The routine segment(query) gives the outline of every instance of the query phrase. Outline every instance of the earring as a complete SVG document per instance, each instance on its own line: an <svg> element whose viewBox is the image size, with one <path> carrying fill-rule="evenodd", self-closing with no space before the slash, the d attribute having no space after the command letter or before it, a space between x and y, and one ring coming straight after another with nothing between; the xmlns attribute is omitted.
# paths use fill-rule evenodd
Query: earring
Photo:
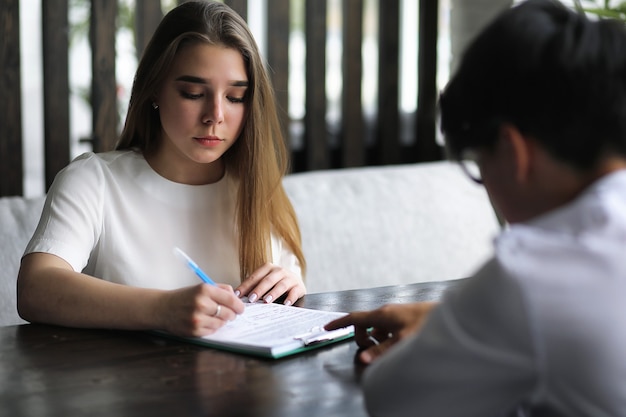
<svg viewBox="0 0 626 417"><path fill-rule="evenodd" d="M152 106L154 110L156 110L160 107L154 102L152 102Z"/></svg>

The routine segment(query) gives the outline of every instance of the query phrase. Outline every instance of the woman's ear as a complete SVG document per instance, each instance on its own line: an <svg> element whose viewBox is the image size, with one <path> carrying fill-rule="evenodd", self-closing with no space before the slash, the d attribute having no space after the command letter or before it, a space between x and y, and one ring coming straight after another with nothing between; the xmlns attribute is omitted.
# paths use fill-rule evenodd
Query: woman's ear
<svg viewBox="0 0 626 417"><path fill-rule="evenodd" d="M532 168L534 149L534 142L526 137L519 131L517 127L509 123L503 123L500 127L498 132L500 141L504 151L506 152L507 158L513 166L514 170L515 178L518 182L523 183L528 181Z"/></svg>

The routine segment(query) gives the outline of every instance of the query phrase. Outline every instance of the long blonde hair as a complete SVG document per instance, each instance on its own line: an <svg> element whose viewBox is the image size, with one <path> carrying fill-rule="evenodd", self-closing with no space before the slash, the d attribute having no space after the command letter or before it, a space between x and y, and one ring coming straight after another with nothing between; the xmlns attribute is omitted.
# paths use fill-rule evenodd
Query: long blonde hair
<svg viewBox="0 0 626 417"><path fill-rule="evenodd" d="M255 41L245 21L234 11L222 3L202 1L184 3L170 11L159 24L139 63L134 81L125 125L115 149L132 149L143 152L151 151L157 146L161 135L161 124L158 112L153 111L151 105L171 66L176 54L184 44L191 42L209 42L238 50L243 57L249 84L246 94L246 119L239 138L223 156L227 173L235 179L238 185L236 219L239 247L240 272L242 280L263 264L269 261L271 253L270 238L272 233L283 239L296 256L304 273L306 264L301 246L301 236L295 213L282 185L282 179L288 170L288 156L276 112L274 92Z"/></svg>

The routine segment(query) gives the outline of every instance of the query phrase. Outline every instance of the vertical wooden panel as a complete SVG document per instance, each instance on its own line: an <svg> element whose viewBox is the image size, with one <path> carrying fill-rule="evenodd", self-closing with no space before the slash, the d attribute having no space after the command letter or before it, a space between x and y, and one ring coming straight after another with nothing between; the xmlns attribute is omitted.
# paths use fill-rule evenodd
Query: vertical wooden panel
<svg viewBox="0 0 626 417"><path fill-rule="evenodd" d="M248 2L247 0L225 0L224 3L230 7L235 11L245 20L247 20L247 16Z"/></svg>
<svg viewBox="0 0 626 417"><path fill-rule="evenodd" d="M289 125L290 121L289 116L288 84L289 76L289 55L290 13L289 0L268 0L267 24L268 54L267 58L269 66L269 72L276 96L278 115L284 139L288 142L289 134Z"/></svg>
<svg viewBox="0 0 626 417"><path fill-rule="evenodd" d="M69 75L68 54L69 43L68 4L68 0L42 0L42 30L43 64L44 127L45 171L45 189L48 190L57 173L69 163L70 155Z"/></svg>
<svg viewBox="0 0 626 417"><path fill-rule="evenodd" d="M379 9L379 69L378 82L379 88L377 133L379 156L378 164L391 164L398 163L400 159L399 134L399 92L398 88L399 68L399 15L400 11L399 0L385 0Z"/></svg>
<svg viewBox="0 0 626 417"><path fill-rule="evenodd" d="M135 37L136 55L138 59L140 59L144 50L151 38L156 28L162 19L163 17L160 1L148 0L136 0L135 17Z"/></svg>
<svg viewBox="0 0 626 417"><path fill-rule="evenodd" d="M306 52L305 65L306 69L305 128L305 144L307 164L306 170L326 169L330 167L329 153L327 141L326 116L326 23L327 5L326 0L306 0L305 7L305 32Z"/></svg>
<svg viewBox="0 0 626 417"><path fill-rule="evenodd" d="M94 150L98 152L112 150L117 140L118 132L117 91L115 69L115 45L117 2L105 0L92 0L90 33L92 50L92 95L91 99L93 112L93 140Z"/></svg>
<svg viewBox="0 0 626 417"><path fill-rule="evenodd" d="M418 73L418 95L416 127L416 150L415 161L427 161L440 160L443 155L442 149L436 142L436 117L437 87L437 52L438 30L438 10L439 6L437 0L420 0L419 6Z"/></svg>
<svg viewBox="0 0 626 417"><path fill-rule="evenodd" d="M361 166L365 164L365 149L361 87L362 83L362 57L361 53L363 33L363 0L343 0L343 47L342 66L343 70L342 117L343 156L342 160L343 166L348 167Z"/></svg>
<svg viewBox="0 0 626 417"><path fill-rule="evenodd" d="M0 4L0 196L23 195L23 180L21 106L20 48L19 25L19 0L2 0Z"/></svg>

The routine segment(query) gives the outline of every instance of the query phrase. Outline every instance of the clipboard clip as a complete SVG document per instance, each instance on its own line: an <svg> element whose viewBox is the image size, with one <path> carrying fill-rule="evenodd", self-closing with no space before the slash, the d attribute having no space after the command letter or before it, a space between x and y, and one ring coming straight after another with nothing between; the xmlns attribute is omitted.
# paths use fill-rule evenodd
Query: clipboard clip
<svg viewBox="0 0 626 417"><path fill-rule="evenodd" d="M354 331L353 326L349 326L344 328L328 331L325 330L321 327L318 326L313 328L310 332L293 337L293 339L302 341L304 344L304 346L309 346L334 340L344 336L350 335Z"/></svg>

